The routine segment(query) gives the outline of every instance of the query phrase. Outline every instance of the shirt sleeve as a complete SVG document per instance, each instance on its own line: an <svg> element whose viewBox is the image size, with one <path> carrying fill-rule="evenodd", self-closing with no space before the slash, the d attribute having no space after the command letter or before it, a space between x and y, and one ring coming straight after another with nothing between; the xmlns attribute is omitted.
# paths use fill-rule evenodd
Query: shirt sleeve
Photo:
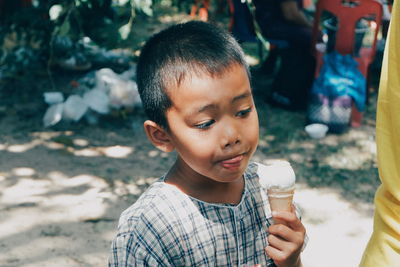
<svg viewBox="0 0 400 267"><path fill-rule="evenodd" d="M376 136L377 134L378 166L379 174L382 184L378 189L375 196L375 204L374 227L373 232L360 264L361 267L384 266L399 266L400 260L400 164L400 49L400 7L398 1L394 1L393 12L386 45L382 68L378 101Z"/></svg>

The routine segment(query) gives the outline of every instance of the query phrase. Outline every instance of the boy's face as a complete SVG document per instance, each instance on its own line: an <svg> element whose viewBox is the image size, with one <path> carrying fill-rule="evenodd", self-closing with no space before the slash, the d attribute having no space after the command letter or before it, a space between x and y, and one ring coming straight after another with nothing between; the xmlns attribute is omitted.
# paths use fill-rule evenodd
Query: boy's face
<svg viewBox="0 0 400 267"><path fill-rule="evenodd" d="M258 144L259 131L258 118L253 99L248 76L245 67L235 64L221 76L213 78L205 74L198 76L194 75L184 80L180 87L172 89L169 94L173 104L166 114L170 129L169 133L170 139L180 158L177 168L180 173L184 173L186 178L199 180L210 179L217 182L231 182L241 178L246 167Z"/></svg>

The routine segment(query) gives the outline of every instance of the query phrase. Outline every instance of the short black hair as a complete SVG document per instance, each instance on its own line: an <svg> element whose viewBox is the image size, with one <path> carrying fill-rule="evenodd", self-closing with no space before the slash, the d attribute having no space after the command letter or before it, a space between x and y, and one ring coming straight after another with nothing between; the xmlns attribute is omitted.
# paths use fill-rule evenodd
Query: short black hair
<svg viewBox="0 0 400 267"><path fill-rule="evenodd" d="M240 46L230 33L212 24L199 21L192 21L168 27L150 38L142 48L137 67L137 82L139 92L145 112L149 119L155 122L166 130L170 130L166 116L166 112L173 104L169 96L170 91L167 89L179 87L182 81L190 75L197 75L206 74L212 77L217 77L222 74L236 63L244 67L249 75L249 69L244 57L244 54Z"/></svg>

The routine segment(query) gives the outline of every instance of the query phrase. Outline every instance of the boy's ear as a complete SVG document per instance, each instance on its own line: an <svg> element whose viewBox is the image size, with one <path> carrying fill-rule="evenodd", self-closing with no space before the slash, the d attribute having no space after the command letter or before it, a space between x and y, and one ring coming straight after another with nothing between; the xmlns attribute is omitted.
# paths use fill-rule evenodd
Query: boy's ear
<svg viewBox="0 0 400 267"><path fill-rule="evenodd" d="M161 150L165 152L170 152L174 150L174 146L171 141L170 137L166 130L161 127L156 123L155 122L150 120L146 120L144 123L144 129L149 139L153 144L156 147Z"/></svg>

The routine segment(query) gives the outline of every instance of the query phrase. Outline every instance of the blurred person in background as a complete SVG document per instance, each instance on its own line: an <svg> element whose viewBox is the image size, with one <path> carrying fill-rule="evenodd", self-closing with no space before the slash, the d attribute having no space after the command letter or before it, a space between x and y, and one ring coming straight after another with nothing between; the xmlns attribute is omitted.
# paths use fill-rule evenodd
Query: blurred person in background
<svg viewBox="0 0 400 267"><path fill-rule="evenodd" d="M312 37L312 22L303 11L303 0L254 0L254 4L256 8L256 19L262 31L263 35L268 38L288 41L291 46L295 46L310 50L310 48Z"/></svg>
<svg viewBox="0 0 400 267"><path fill-rule="evenodd" d="M305 12L303 0L253 0L255 8L255 17L263 35L272 43L284 42L286 45L278 45L278 49L271 49L267 58L260 68L260 72L267 75L274 74L277 66L277 59L280 58L280 66L276 73L271 89L271 91L265 100L270 103L289 110L305 110L307 106L309 91L314 80L315 64L315 57L311 54L312 32L313 24L311 18L308 18Z"/></svg>

